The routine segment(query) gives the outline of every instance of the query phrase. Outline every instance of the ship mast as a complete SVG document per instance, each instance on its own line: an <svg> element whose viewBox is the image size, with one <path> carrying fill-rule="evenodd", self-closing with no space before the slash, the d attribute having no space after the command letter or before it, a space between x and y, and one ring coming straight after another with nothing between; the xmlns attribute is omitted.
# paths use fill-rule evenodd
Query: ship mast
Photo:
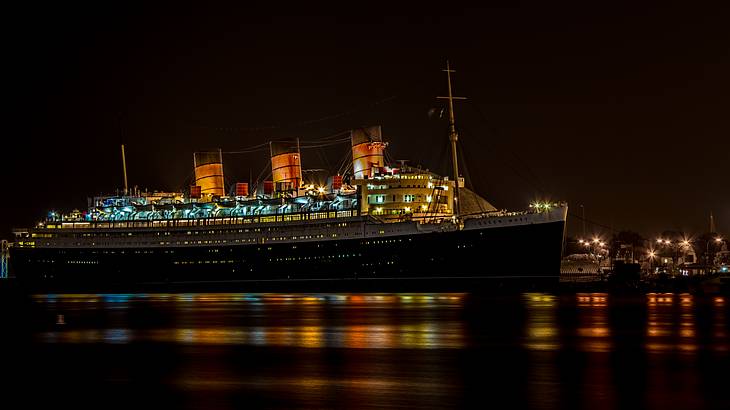
<svg viewBox="0 0 730 410"><path fill-rule="evenodd" d="M439 96L438 99L444 99L448 100L449 114L449 139L451 143L453 172L455 184L454 199L453 207L454 215L458 217L460 215L459 192L459 179L458 160L457 149L458 133L456 129L455 122L453 102L455 100L465 100L465 97L456 97L452 95L451 73L456 71L451 69L448 59L446 62L446 69L444 70L447 74L448 96Z"/></svg>
<svg viewBox="0 0 730 410"><path fill-rule="evenodd" d="M125 153L124 144L121 144L121 153L123 169L124 187L124 195L128 195L128 186L127 175L126 164Z"/></svg>

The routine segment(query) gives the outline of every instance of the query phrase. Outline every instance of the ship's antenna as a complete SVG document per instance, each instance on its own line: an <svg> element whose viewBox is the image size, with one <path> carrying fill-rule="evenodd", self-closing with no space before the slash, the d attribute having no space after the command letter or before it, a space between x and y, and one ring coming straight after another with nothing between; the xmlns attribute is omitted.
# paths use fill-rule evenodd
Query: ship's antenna
<svg viewBox="0 0 730 410"><path fill-rule="evenodd" d="M458 133L455 126L453 100L465 100L465 97L456 97L452 95L451 73L456 72L450 68L449 62L447 59L445 72L447 73L448 96L439 96L438 99L444 99L448 100L449 112L449 139L451 143L452 155L452 161L455 185L454 198L454 203L453 207L455 216L460 216L459 191L459 177L457 153L457 149Z"/></svg>
<svg viewBox="0 0 730 410"><path fill-rule="evenodd" d="M124 185L124 195L128 195L128 186L127 173L126 166L125 151L124 144L121 144L121 152L123 169Z"/></svg>

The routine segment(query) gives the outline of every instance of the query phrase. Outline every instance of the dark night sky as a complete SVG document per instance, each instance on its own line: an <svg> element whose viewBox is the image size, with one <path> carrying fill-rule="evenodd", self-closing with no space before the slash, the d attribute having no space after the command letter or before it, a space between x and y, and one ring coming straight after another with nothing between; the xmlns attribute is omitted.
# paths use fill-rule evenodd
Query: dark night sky
<svg viewBox="0 0 730 410"><path fill-rule="evenodd" d="M449 57L456 69L456 93L471 98L456 107L468 171L475 189L500 208L523 208L535 197L567 200L576 214L584 203L587 219L618 229L634 229L648 236L669 228L696 234L706 231L709 211L714 210L721 233L730 234L730 191L727 177L730 154L730 33L727 11L687 5L695 2L598 6L595 1L566 5L543 1L476 9L452 8L445 14L442 6L349 8L286 6L232 10L203 10L199 8L132 6L102 8L6 9L5 89L10 102L0 157L4 183L0 237L8 237L11 227L36 223L49 208L84 208L87 196L120 188L122 181L118 144L126 143L130 184L159 189L181 189L189 183L192 151L213 148L233 150L281 137L318 138L361 125L382 124L392 155L443 173L448 170L446 124L426 114L439 103L433 97L445 92L444 61ZM264 154L225 156L228 183L248 179L249 168L257 176L268 158ZM316 151L304 152L305 169L329 165ZM327 161L336 163L348 147L344 145ZM570 221L571 232L576 233L580 222Z"/></svg>

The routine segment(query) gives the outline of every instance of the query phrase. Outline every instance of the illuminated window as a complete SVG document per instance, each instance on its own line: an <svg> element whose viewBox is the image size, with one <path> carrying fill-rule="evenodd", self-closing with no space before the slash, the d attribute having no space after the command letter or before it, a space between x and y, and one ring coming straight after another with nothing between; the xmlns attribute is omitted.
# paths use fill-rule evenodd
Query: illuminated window
<svg viewBox="0 0 730 410"><path fill-rule="evenodd" d="M403 196L403 201L407 203L409 203L415 201L416 197L416 196L411 194L407 194Z"/></svg>
<svg viewBox="0 0 730 410"><path fill-rule="evenodd" d="M369 203L374 203L378 204L386 202L385 201L385 195L369 195Z"/></svg>

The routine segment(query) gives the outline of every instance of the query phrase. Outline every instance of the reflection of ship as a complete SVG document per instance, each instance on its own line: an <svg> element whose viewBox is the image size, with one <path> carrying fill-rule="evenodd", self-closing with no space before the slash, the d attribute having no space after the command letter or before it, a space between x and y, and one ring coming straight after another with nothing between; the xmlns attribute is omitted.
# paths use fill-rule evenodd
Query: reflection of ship
<svg viewBox="0 0 730 410"><path fill-rule="evenodd" d="M115 311L133 309L141 305L153 306L160 311L177 313L195 311L198 325L184 328L168 327L149 332L137 331L133 328L115 328L96 332L77 326L60 331L56 328L49 339L55 342L116 343L149 342L179 344L232 345L309 348L404 349L463 348L466 344L465 326L460 321L446 320L433 320L433 313L463 308L465 297L463 293L437 293L362 294L356 293L339 294L271 293L201 293L156 294L152 293L58 294L34 295L34 302L52 311L72 311L82 305L84 310L103 310L113 306ZM328 323L318 316L320 309L363 312L364 307L368 310L367 316L346 314L347 322ZM286 321L277 320L277 311L283 304L291 308L283 312L287 317ZM267 322L260 323L261 311L266 311ZM228 323L221 317L234 318L235 323ZM182 326L189 325L192 321L186 320L178 323ZM401 315L407 315L411 320L401 320ZM382 320L369 320L374 314ZM382 318L382 312L388 312L388 318Z"/></svg>
<svg viewBox="0 0 730 410"><path fill-rule="evenodd" d="M463 178L442 177L421 168L387 165L380 126L351 130L352 167L342 174L329 177L326 184L316 185L302 176L299 140L270 142L272 179L249 189L249 183L237 183L229 194L225 190L221 151L194 154L195 183L188 192L161 193L131 192L125 187L123 195L94 198L87 212L50 213L47 219L31 229L17 229L12 261L16 277L32 286L67 287L134 286L145 283L288 283L292 284L359 283L456 283L464 280L490 283L524 281L557 283L567 205L541 202L522 212L497 211L491 204L463 186ZM459 175L456 157L457 137L449 78L449 116L454 175Z"/></svg>

